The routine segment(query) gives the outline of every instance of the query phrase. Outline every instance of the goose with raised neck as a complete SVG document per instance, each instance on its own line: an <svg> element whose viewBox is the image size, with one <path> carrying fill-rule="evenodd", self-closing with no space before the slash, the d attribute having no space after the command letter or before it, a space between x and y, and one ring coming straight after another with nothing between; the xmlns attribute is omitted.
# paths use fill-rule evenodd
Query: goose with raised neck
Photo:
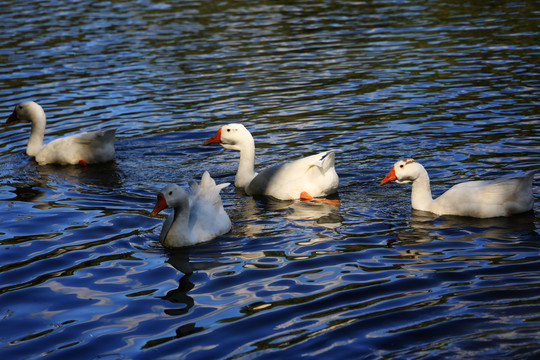
<svg viewBox="0 0 540 360"><path fill-rule="evenodd" d="M81 164L83 165L106 162L114 159L115 153L114 143L115 139L115 129L91 131L64 137L53 140L47 144L44 144L44 136L46 125L46 116L42 107L34 101L28 101L16 105L12 113L9 117L6 123L8 124L21 121L24 122L31 122L31 129L26 151L27 155L35 158L36 162L41 165L52 164L69 165Z"/></svg>
<svg viewBox="0 0 540 360"><path fill-rule="evenodd" d="M327 196L336 192L339 184L339 178L335 170L335 154L331 151L324 152L292 161L280 163L266 168L258 173L254 171L255 155L255 142L250 132L241 124L228 124L217 130L216 134L206 141L205 145L218 143L225 149L240 151L240 159L235 178L235 186L244 190L249 195L260 195L269 196L279 200L308 199Z"/></svg>
<svg viewBox="0 0 540 360"><path fill-rule="evenodd" d="M515 215L529 211L533 208L534 200L532 188L532 182L535 171L528 172L524 175L514 176L509 176L493 180L484 180L464 182L455 185L437 198L433 199L431 192L429 175L423 166L412 158L406 158L395 163L391 169L382 181L381 185L394 181L399 184L411 183L411 205L413 209L430 212L439 215L452 215L485 218Z"/></svg>

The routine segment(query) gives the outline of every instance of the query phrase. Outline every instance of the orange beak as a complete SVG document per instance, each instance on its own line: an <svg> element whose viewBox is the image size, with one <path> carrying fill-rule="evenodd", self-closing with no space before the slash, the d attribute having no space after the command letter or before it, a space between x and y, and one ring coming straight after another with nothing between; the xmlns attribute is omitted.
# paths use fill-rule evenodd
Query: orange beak
<svg viewBox="0 0 540 360"><path fill-rule="evenodd" d="M153 210L150 215L152 217L156 216L159 212L168 207L167 203L163 194L161 192L157 197L157 201L155 206Z"/></svg>
<svg viewBox="0 0 540 360"><path fill-rule="evenodd" d="M397 180L397 179L394 168L393 166L392 169L390 171L381 182L380 185L383 185L389 182Z"/></svg>
<svg viewBox="0 0 540 360"><path fill-rule="evenodd" d="M203 144L206 145L217 143L217 144L221 143L221 127L216 133L215 135L214 135Z"/></svg>
<svg viewBox="0 0 540 360"><path fill-rule="evenodd" d="M16 113L16 110L14 110L12 114L11 114L6 122L6 124L8 124L16 122L19 120Z"/></svg>

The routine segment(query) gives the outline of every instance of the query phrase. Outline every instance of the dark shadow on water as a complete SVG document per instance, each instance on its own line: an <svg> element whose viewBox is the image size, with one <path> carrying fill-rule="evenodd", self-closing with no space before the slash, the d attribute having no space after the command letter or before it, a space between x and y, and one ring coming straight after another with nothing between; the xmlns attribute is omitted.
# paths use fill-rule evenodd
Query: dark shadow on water
<svg viewBox="0 0 540 360"><path fill-rule="evenodd" d="M6 183L15 189L11 190L15 195L10 201L21 201L32 202L40 200L45 194L44 189L51 188L51 183L59 183L64 182L71 183L75 185L86 184L103 187L117 188L121 186L123 181L123 175L117 163L113 161L102 164L97 164L85 166L75 165L69 165L65 166L57 165L48 165L40 166L34 160L30 160L29 162L21 167L14 167L13 173L9 174L10 181ZM7 177L8 174L2 174Z"/></svg>
<svg viewBox="0 0 540 360"><path fill-rule="evenodd" d="M38 188L42 185L37 182L35 182L28 184L19 184L11 183L10 186L14 187L14 190L9 190L15 194L15 197L8 199L10 201L17 201L32 202L40 200L46 193Z"/></svg>
<svg viewBox="0 0 540 360"><path fill-rule="evenodd" d="M176 336L172 336L160 338L153 340L148 341L141 349L147 349L155 347L180 338L200 332L205 330L206 328L198 327L193 323L188 323L177 328L176 332Z"/></svg>
<svg viewBox="0 0 540 360"><path fill-rule="evenodd" d="M271 226L271 222L277 222L286 219L293 222L297 225L310 227L315 226L328 229L334 229L342 225L343 218L339 205L335 206L329 204L309 201L292 200L284 201L262 196L251 197L247 195L240 189L234 189L237 196L235 200L234 206L225 206L233 224L233 234L238 236L251 237L257 237L266 227ZM331 200L339 200L338 194L333 194Z"/></svg>
<svg viewBox="0 0 540 360"><path fill-rule="evenodd" d="M77 165L69 165L65 166L57 165L48 165L40 166L36 164L37 169L42 177L46 178L50 176L59 176L67 178L71 178L79 182L90 183L105 187L118 187L122 184L123 176L120 167L116 161L108 161L110 162L99 164L93 164L85 166Z"/></svg>
<svg viewBox="0 0 540 360"><path fill-rule="evenodd" d="M336 228L342 225L344 218L339 212L339 205L334 205L323 202L311 201L292 200L284 201L262 196L255 196L253 199L256 206L261 208L265 212L283 212L283 217L289 220L295 221L302 220L312 220L315 225L327 228ZM339 194L336 193L326 197L326 199L340 201Z"/></svg>
<svg viewBox="0 0 540 360"><path fill-rule="evenodd" d="M535 230L535 215L533 211L528 212L521 214L508 217L484 218L478 218L459 216L437 216L428 212L412 210L411 216L409 222L412 228L436 228L440 229L462 227L471 227L482 228L495 227L506 228L516 230Z"/></svg>
<svg viewBox="0 0 540 360"><path fill-rule="evenodd" d="M190 275L185 275L179 279L179 285L177 289L169 290L166 295L161 298L177 305L183 304L184 306L177 308L164 309L165 314L172 316L177 316L186 314L194 305L194 299L188 295L188 292L193 289L194 285L189 279Z"/></svg>
<svg viewBox="0 0 540 360"><path fill-rule="evenodd" d="M189 276L193 273L193 269L189 261L190 247L184 247L182 248L171 248L167 249L168 254L169 258L167 262L173 266L176 269L188 276Z"/></svg>
<svg viewBox="0 0 540 360"><path fill-rule="evenodd" d="M193 267L190 263L189 254L190 256L190 249L189 247L174 249L166 249L170 258L166 261L184 275L179 279L177 288L168 291L161 299L166 300L177 307L165 309L164 314L171 316L181 316L187 314L191 308L195 305L194 299L187 294L196 286L189 278L193 273ZM172 336L164 337L148 341L142 348L152 348L176 339L200 332L205 330L205 328L196 326L196 324L192 322L179 326L176 330L176 335Z"/></svg>
<svg viewBox="0 0 540 360"><path fill-rule="evenodd" d="M300 200L279 200L269 196L257 195L253 195L253 198L262 206L271 210L274 207L282 207L287 204L298 201ZM324 197L327 199L340 201L339 193L337 192ZM235 188L235 192L240 196L247 196L243 190Z"/></svg>
<svg viewBox="0 0 540 360"><path fill-rule="evenodd" d="M398 233L395 238L389 240L387 245L391 247L398 242L407 243L421 243L430 242L436 239L449 239L461 241L473 241L479 237L490 239L507 241L515 238L516 233L521 233L520 240L514 240L517 242L532 239L538 239L540 235L536 232L535 221L536 217L533 211L509 217L485 218L479 218L456 216L437 216L431 213L417 210L412 210L409 222L410 229Z"/></svg>
<svg viewBox="0 0 540 360"><path fill-rule="evenodd" d="M167 262L184 274L179 280L178 288L168 291L162 299L167 300L173 304L184 304L181 308L165 309L164 311L167 315L176 316L186 314L194 305L194 299L188 295L188 292L193 289L194 285L189 278L193 273L193 269L189 261L189 256L190 248L181 248L177 249L171 249L167 250L169 253L169 258Z"/></svg>

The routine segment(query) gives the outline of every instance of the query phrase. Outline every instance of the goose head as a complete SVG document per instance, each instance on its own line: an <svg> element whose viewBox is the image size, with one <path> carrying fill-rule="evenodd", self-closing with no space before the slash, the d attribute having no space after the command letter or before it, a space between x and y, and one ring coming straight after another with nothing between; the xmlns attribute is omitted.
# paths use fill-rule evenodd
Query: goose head
<svg viewBox="0 0 540 360"><path fill-rule="evenodd" d="M254 142L253 138L249 131L241 124L228 124L219 129L213 136L204 143L204 145L212 144L217 143L221 145L227 149L241 151L247 144L253 144Z"/></svg>
<svg viewBox="0 0 540 360"><path fill-rule="evenodd" d="M27 122L31 122L35 124L45 124L46 120L45 112L41 106L35 102L30 101L17 104L13 112L9 117L6 124L12 123L20 121Z"/></svg>
<svg viewBox="0 0 540 360"><path fill-rule="evenodd" d="M157 196L157 201L155 206L150 216L155 216L161 211L166 208L175 208L182 207L189 204L188 194L184 189L177 185L171 184L162 189Z"/></svg>
<svg viewBox="0 0 540 360"><path fill-rule="evenodd" d="M389 172L381 182L381 186L389 182L394 181L399 184L411 183L418 179L421 175L425 173L424 167L412 158L405 158L395 163L392 168Z"/></svg>

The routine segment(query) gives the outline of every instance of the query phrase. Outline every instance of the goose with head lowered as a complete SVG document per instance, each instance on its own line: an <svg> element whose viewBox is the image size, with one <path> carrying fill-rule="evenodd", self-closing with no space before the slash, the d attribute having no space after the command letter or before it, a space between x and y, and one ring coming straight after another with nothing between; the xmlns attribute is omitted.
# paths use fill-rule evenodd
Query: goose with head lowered
<svg viewBox="0 0 540 360"><path fill-rule="evenodd" d="M289 162L280 163L266 168L257 174L254 170L255 154L255 144L251 133L241 124L228 124L219 129L216 134L206 141L205 145L217 143L221 145L226 149L235 150L240 152L239 164L235 179L235 186L244 190L249 195L260 195L269 196L279 200L288 200L301 199L310 200L314 198L327 196L337 191L339 179L334 166L335 155L333 151L324 152Z"/></svg>
<svg viewBox="0 0 540 360"><path fill-rule="evenodd" d="M164 223L158 240L166 247L181 247L193 245L211 240L220 235L227 233L231 228L231 221L223 207L219 192L230 183L225 183L217 185L208 172L204 172L200 184L192 180L187 191L178 185L172 184L163 188L158 195L156 204L150 216L155 216L162 210L166 208L173 208L173 212L168 217Z"/></svg>
<svg viewBox="0 0 540 360"><path fill-rule="evenodd" d="M51 164L70 165L80 164L83 165L107 162L113 160L115 155L114 141L115 139L115 129L93 131L81 133L56 139L46 144L43 143L46 124L46 116L42 107L38 103L31 101L18 104L6 122L7 124L20 121L32 123L31 127L31 131L26 151L27 155L35 157L36 162L41 165Z"/></svg>
<svg viewBox="0 0 540 360"><path fill-rule="evenodd" d="M452 215L485 218L509 216L530 211L533 207L533 200L532 181L535 171L531 171L522 176L509 176L493 180L483 180L460 183L452 187L436 199L432 198L428 173L422 165L413 159L407 158L395 163L390 171L382 181L381 185L394 181L400 184L412 183L411 204L413 209L430 212L439 215Z"/></svg>

